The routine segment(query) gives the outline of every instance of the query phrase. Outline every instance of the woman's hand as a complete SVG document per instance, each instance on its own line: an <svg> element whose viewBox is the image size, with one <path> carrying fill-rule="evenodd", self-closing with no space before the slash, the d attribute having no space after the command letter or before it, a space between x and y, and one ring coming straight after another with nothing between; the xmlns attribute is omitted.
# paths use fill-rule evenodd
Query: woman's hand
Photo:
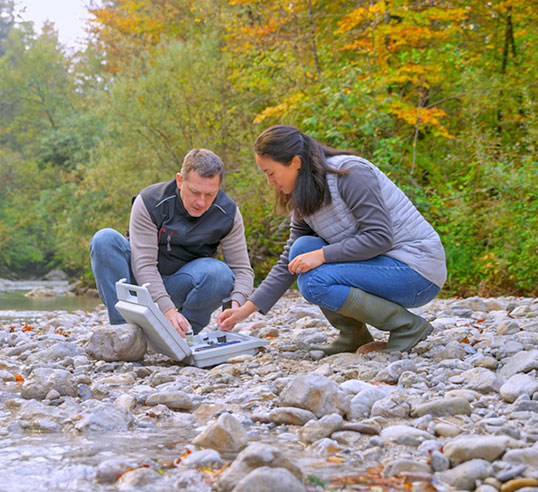
<svg viewBox="0 0 538 492"><path fill-rule="evenodd" d="M325 263L325 259L323 249L319 249L296 256L288 265L288 269L290 273L295 274L305 273Z"/></svg>
<svg viewBox="0 0 538 492"><path fill-rule="evenodd" d="M220 330L224 331L228 331L232 329L237 323L242 321L248 317L251 314L257 310L257 306L250 301L246 301L244 305L239 307L233 307L222 312L218 315L217 319L217 323ZM233 301L232 306L237 305L236 301Z"/></svg>

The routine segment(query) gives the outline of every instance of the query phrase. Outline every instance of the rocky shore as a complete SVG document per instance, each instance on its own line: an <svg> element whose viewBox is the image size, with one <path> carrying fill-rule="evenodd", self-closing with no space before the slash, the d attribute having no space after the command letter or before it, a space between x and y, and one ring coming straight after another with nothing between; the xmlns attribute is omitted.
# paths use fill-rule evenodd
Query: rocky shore
<svg viewBox="0 0 538 492"><path fill-rule="evenodd" d="M11 320L0 325L0 459L0 490L21 491L31 482L31 490L110 491L114 490L215 492L299 492L389 490L468 490L482 492L538 492L538 299L506 297L494 298L438 299L415 311L430 320L436 330L410 354L339 354L328 357L309 349L309 344L323 342L336 335L317 307L307 303L295 292L289 292L267 316L256 315L235 330L270 340L270 344L256 355L240 356L212 368L202 369L178 363L160 354L145 353L140 334L130 331L95 342L94 332L106 332L106 311L50 312L34 320ZM21 443L31 441L34 452L47 449L61 438L80 450L56 456L45 450L40 458L48 476L26 469L14 458ZM119 354L131 362L115 361L104 353ZM386 334L372 329L375 339L384 339Z"/></svg>

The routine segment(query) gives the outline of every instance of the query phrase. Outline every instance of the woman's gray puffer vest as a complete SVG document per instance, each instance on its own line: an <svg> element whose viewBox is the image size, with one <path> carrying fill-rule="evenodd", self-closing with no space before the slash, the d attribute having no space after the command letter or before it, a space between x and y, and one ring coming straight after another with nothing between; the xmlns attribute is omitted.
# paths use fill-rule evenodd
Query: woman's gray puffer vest
<svg viewBox="0 0 538 492"><path fill-rule="evenodd" d="M447 273L444 249L437 233L400 189L381 171L375 165L360 157L345 155L328 158L328 164L337 169L357 165L370 167L376 173L379 183L382 197L390 214L393 228L393 241L392 248L385 255L396 259L406 264L421 275L441 288L446 280ZM331 196L331 203L313 214L303 218L306 223L322 238L329 244L335 243L361 232L359 224L340 195L337 186L339 175L332 173L327 173L326 177Z"/></svg>

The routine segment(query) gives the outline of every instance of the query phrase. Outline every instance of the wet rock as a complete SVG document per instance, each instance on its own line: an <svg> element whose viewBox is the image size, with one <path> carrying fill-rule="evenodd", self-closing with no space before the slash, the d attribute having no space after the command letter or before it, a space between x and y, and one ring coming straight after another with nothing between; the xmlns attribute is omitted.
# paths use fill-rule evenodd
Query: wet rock
<svg viewBox="0 0 538 492"><path fill-rule="evenodd" d="M318 418L331 413L338 413L342 414L346 413L350 398L340 389L338 385L329 379L323 376L314 374L299 375L285 387L280 396L280 406L293 406L305 409L314 413Z"/></svg>
<svg viewBox="0 0 538 492"><path fill-rule="evenodd" d="M132 395L126 394L122 394L114 401L114 405L115 405L128 411L132 411L135 408L136 404L136 397L135 399Z"/></svg>
<svg viewBox="0 0 538 492"><path fill-rule="evenodd" d="M181 461L184 466L191 467L203 467L216 469L221 468L223 464L221 456L219 452L213 449L205 449L203 450L195 451L190 454Z"/></svg>
<svg viewBox="0 0 538 492"><path fill-rule="evenodd" d="M228 413L224 413L219 417L217 421L212 424L193 440L193 444L202 447L215 449L220 452L236 452L241 450L247 445L248 439L245 431L242 426L235 417Z"/></svg>
<svg viewBox="0 0 538 492"><path fill-rule="evenodd" d="M161 478L158 472L148 467L144 467L125 472L116 482L118 490L131 490L134 488L142 487L149 484L152 484Z"/></svg>
<svg viewBox="0 0 538 492"><path fill-rule="evenodd" d="M252 471L260 467L281 468L286 469L301 482L302 480L302 471L293 463L276 447L260 443L252 443L241 452L240 452L229 468L224 471L216 483L215 488L216 492L229 492L245 477ZM257 490L256 486L253 490Z"/></svg>
<svg viewBox="0 0 538 492"><path fill-rule="evenodd" d="M95 402L94 404L80 413L80 418L76 421L74 426L78 431L85 432L125 431L135 425L135 420L132 414L126 410L118 407L111 403Z"/></svg>
<svg viewBox="0 0 538 492"><path fill-rule="evenodd" d="M305 485L300 481L286 468L270 467L265 466L256 469L252 471L246 476L234 487L233 492L251 492L255 490L258 492L307 492Z"/></svg>
<svg viewBox="0 0 538 492"><path fill-rule="evenodd" d="M93 358L106 361L136 361L143 358L146 350L147 344L146 339L141 329L135 325L127 324L102 326L95 329L86 348L86 352Z"/></svg>
<svg viewBox="0 0 538 492"><path fill-rule="evenodd" d="M21 430L29 430L43 432L61 432L63 424L68 417L68 412L63 409L51 407L35 400L23 401L16 414Z"/></svg>
<svg viewBox="0 0 538 492"><path fill-rule="evenodd" d="M55 390L62 396L77 396L77 389L70 372L62 369L51 369L43 367L38 367L32 371L28 379L24 382L21 394L23 398L30 399L43 400L51 390Z"/></svg>
<svg viewBox="0 0 538 492"><path fill-rule="evenodd" d="M114 458L103 461L96 468L95 480L99 483L110 483L116 481L117 477L129 469L136 466L135 462L127 458Z"/></svg>

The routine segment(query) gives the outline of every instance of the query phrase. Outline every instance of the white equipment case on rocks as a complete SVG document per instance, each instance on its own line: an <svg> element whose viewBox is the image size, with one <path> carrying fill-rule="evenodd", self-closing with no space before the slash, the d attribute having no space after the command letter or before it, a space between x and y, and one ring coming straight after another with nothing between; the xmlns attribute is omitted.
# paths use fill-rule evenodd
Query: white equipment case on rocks
<svg viewBox="0 0 538 492"><path fill-rule="evenodd" d="M182 362L199 367L211 366L225 362L232 357L244 354L254 355L260 347L268 344L270 342L254 337L236 333L217 331L195 335L192 343L188 343L178 333L153 301L147 288L148 284L140 286L126 283L126 278L115 283L118 300L115 306L127 322L137 325L143 330L151 349Z"/></svg>

